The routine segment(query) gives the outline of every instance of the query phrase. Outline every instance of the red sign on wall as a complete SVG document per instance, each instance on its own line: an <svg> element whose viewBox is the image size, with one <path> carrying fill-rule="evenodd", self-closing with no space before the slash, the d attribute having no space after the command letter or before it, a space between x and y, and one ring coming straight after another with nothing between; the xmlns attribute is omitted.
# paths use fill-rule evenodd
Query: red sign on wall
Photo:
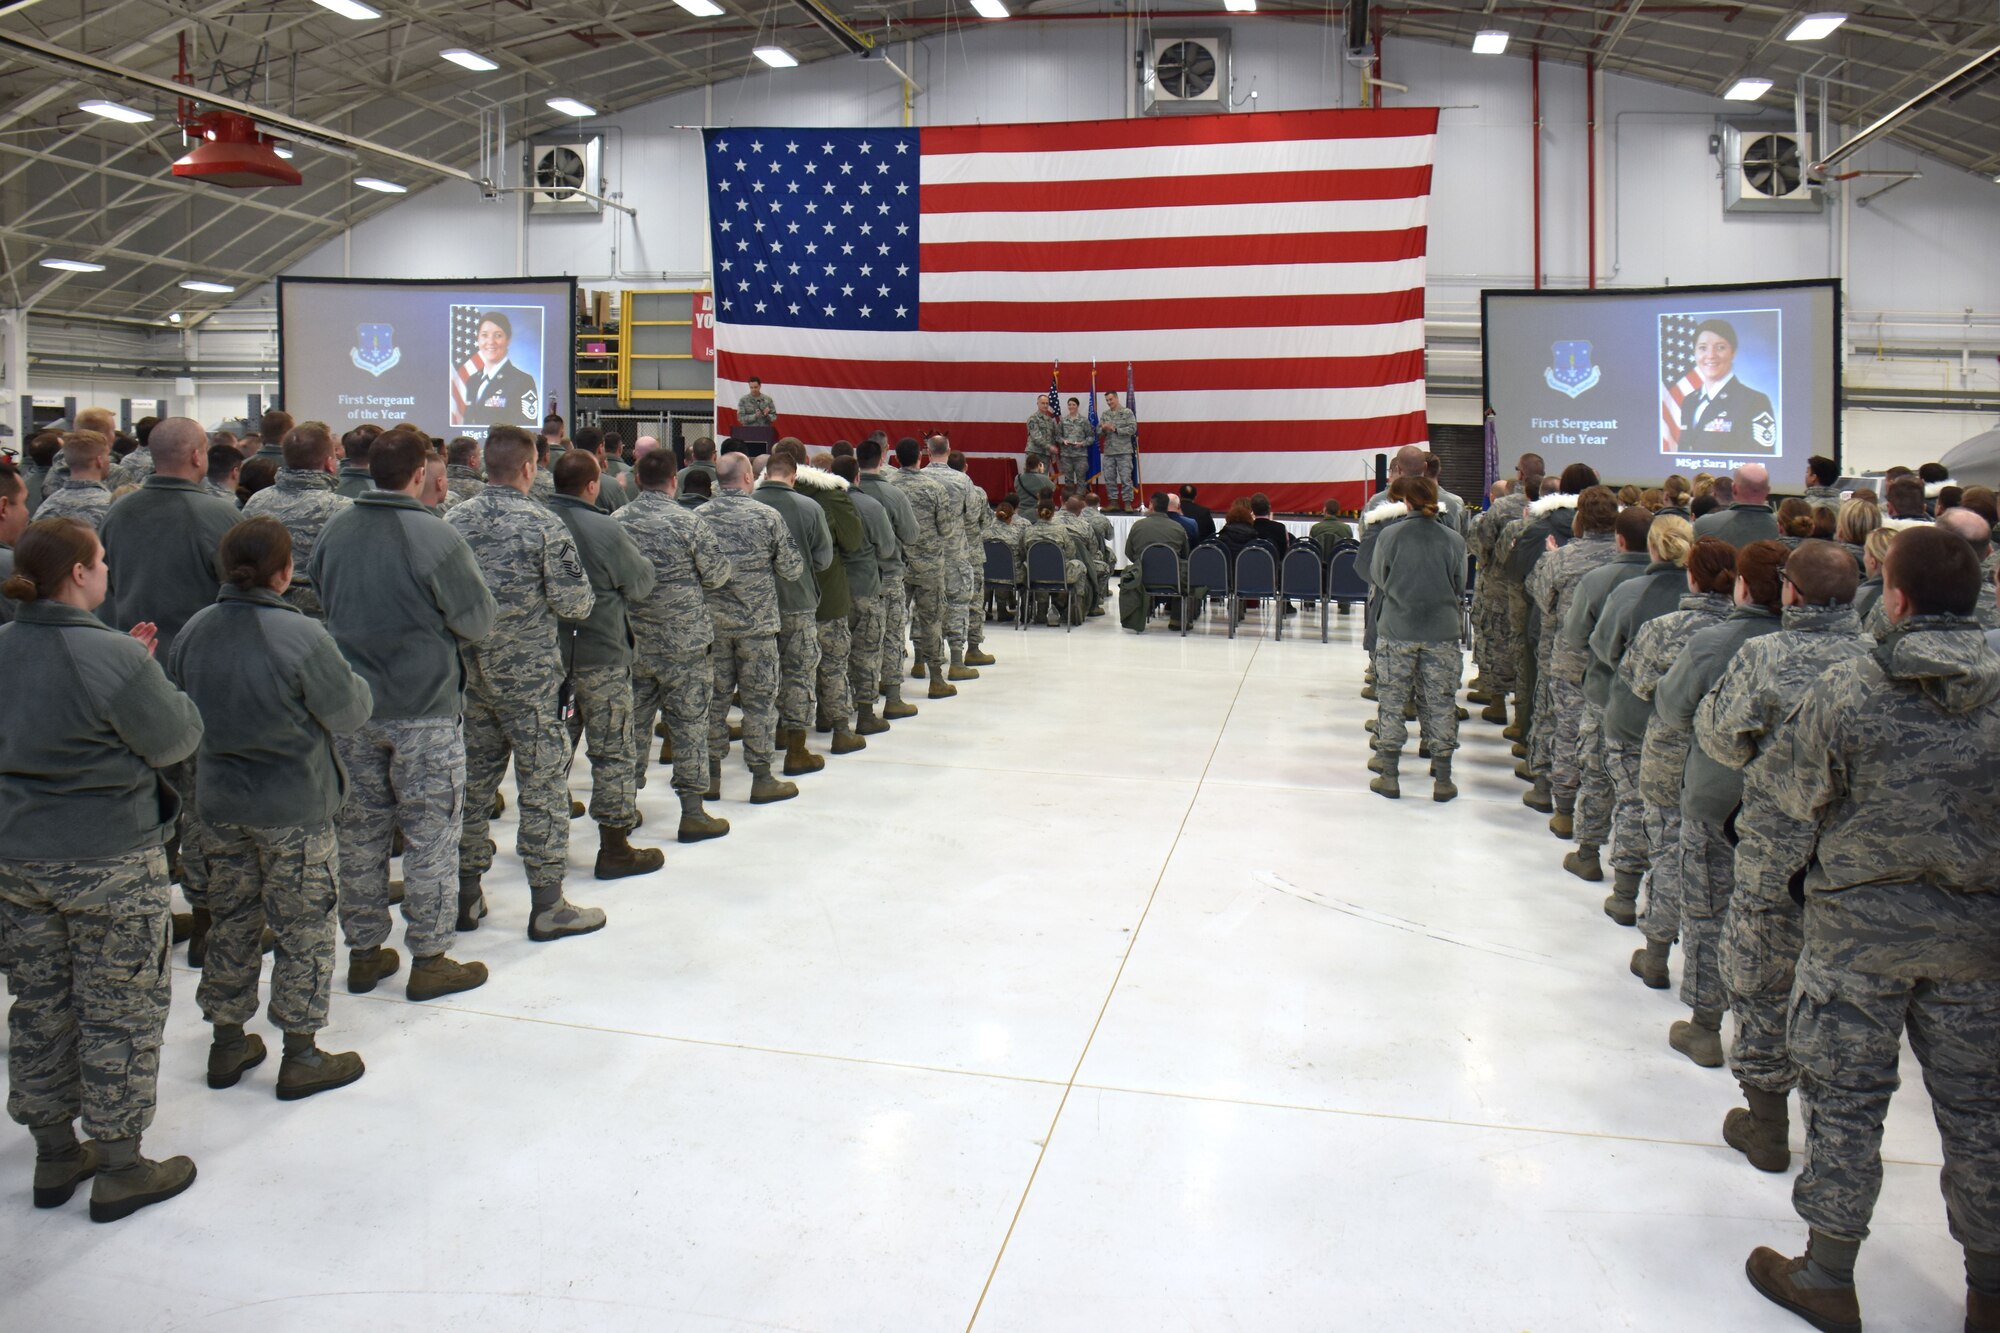
<svg viewBox="0 0 2000 1333"><path fill-rule="evenodd" d="M691 351L694 359L711 362L715 361L715 300L713 292L703 292L696 295L691 338Z"/></svg>

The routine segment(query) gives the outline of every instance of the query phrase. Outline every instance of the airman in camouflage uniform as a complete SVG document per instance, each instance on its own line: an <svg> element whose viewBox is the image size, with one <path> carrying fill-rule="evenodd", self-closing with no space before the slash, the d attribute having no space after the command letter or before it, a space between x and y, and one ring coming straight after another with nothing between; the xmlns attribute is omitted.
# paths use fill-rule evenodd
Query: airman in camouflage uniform
<svg viewBox="0 0 2000 1333"><path fill-rule="evenodd" d="M978 540L984 497L967 475L950 465L950 448L940 436L928 441L929 462L926 471L945 491L944 573L945 591L944 637L949 647L951 664L946 677L952 681L978 679L977 663L971 659L985 656L978 651L981 633L975 590L984 577L974 575L975 565L983 565Z"/></svg>
<svg viewBox="0 0 2000 1333"><path fill-rule="evenodd" d="M1761 759L1778 812L1812 832L1803 878L1804 932L1787 1027L1805 1119L1806 1167L1794 1184L1793 1205L1812 1230L1807 1256L1794 1259L1761 1247L1747 1261L1748 1277L1763 1295L1826 1328L1860 1325L1852 1268L1881 1186L1880 1143L1906 1028L1924 1075L1943 1147L1942 1185L1951 1232L1964 1248L1968 1290L1965 1328L1981 1333L2000 1326L2000 1064L2000 884L1991 870L2000 854L2000 803L1993 800L1994 756L2000 753L2000 663L1969 616L1978 577L1972 549L1953 533L1900 534L1890 556L1885 593L1894 629L1876 651L1836 663L1809 686L1793 714L1786 743Z"/></svg>
<svg viewBox="0 0 2000 1333"><path fill-rule="evenodd" d="M1534 772L1547 774L1556 814L1573 817L1580 777L1579 732L1583 710L1581 682L1588 656L1563 644L1562 626L1578 583L1586 573L1616 558L1617 550L1610 529L1579 534L1572 542L1538 560L1527 582L1527 590L1541 618L1542 630L1539 640L1538 678L1550 707L1536 709L1530 741L1530 765Z"/></svg>
<svg viewBox="0 0 2000 1333"><path fill-rule="evenodd" d="M941 698L957 694L947 678L945 660L946 568L952 547L958 540L956 495L927 470L916 467L919 447L915 441L907 438L897 444L898 467L892 479L910 505L916 528L915 536L904 547L907 580L912 592L912 631L919 673L928 671L931 679L929 698Z"/></svg>
<svg viewBox="0 0 2000 1333"><path fill-rule="evenodd" d="M1789 1167L1787 1096L1797 1079L1785 1042L1785 1024L1802 937L1802 910L1789 893L1791 876L1805 862L1812 831L1783 816L1775 802L1769 767L1759 756L1785 753L1790 712L1807 687L1835 663L1870 651L1850 604L1855 572L1848 556L1824 543L1803 544L1786 564L1792 578L1827 596L1822 604L1807 604L1794 582L1786 587L1780 630L1745 644L1695 714L1695 740L1713 760L1743 773L1742 804L1736 815L1735 890L1725 917L1719 951L1720 972L1736 1022L1728 1059L1749 1105L1731 1111L1724 1125L1724 1138L1763 1170L1781 1171ZM1826 555L1832 556L1838 570L1829 590Z"/></svg>
<svg viewBox="0 0 2000 1333"><path fill-rule="evenodd" d="M1516 602L1526 606L1517 585L1511 588L1497 550L1500 538L1507 525L1524 517L1530 499L1524 485L1518 484L1514 490L1497 500L1473 522L1470 543L1478 564L1473 611L1476 671L1490 701L1481 716L1498 723L1506 722L1506 696L1515 692L1516 668L1526 627L1516 619Z"/></svg>
<svg viewBox="0 0 2000 1333"><path fill-rule="evenodd" d="M73 474L64 480L60 487L47 493L34 515L36 520L60 517L76 518L95 530L99 529L112 501L112 492L105 481L81 478Z"/></svg>
<svg viewBox="0 0 2000 1333"><path fill-rule="evenodd" d="M1131 408L1119 406L1117 393L1106 394L1108 408L1100 415L1098 433L1102 442L1101 453L1102 481L1111 506L1123 513L1135 509L1136 486L1137 418Z"/></svg>
<svg viewBox="0 0 2000 1333"><path fill-rule="evenodd" d="M1072 533L1074 549L1084 565L1083 597L1085 610L1090 614L1098 614L1109 594L1110 586L1110 571L1106 562L1103 549L1091 524L1083 516L1083 504L1080 497L1071 497L1063 503L1053 517L1054 524Z"/></svg>
<svg viewBox="0 0 2000 1333"><path fill-rule="evenodd" d="M708 785L708 733L714 671L709 652L715 636L706 598L729 581L732 569L711 528L671 499L672 453L662 450L643 458L635 476L641 488L634 500L615 516L654 568L656 580L651 594L631 601L627 609L638 646L634 664L634 731L639 739L653 736L655 716L665 713L673 766L672 784L682 809L679 840L691 842L728 833L728 822L708 816L701 805ZM638 782L644 786L644 764Z"/></svg>
<svg viewBox="0 0 2000 1333"><path fill-rule="evenodd" d="M774 400L762 392L761 380L752 377L747 384L749 391L740 397L737 406L738 424L746 426L774 426L778 417Z"/></svg>
<svg viewBox="0 0 2000 1333"><path fill-rule="evenodd" d="M904 653L910 641L910 557L907 549L917 540L917 519L908 496L883 469L882 442L870 439L857 448L857 462L863 469L858 490L879 502L887 514L896 540L893 554L878 557L882 587L879 598L882 628L878 652L880 688L884 701L882 717L893 720L916 715L917 709L902 699Z"/></svg>
<svg viewBox="0 0 2000 1333"><path fill-rule="evenodd" d="M780 622L778 641L780 672L778 743L785 751L786 776L819 771L826 761L806 748L806 735L815 722L816 690L821 653L818 612L822 579L836 564L836 550L831 528L819 505L797 490L792 456L774 451L753 496L779 513L806 567L802 576L778 583Z"/></svg>
<svg viewBox="0 0 2000 1333"><path fill-rule="evenodd" d="M1048 397L1045 393L1037 397L1035 410L1026 421L1027 440L1024 458L1031 460L1038 458L1046 462L1056 441L1058 419Z"/></svg>
<svg viewBox="0 0 2000 1333"><path fill-rule="evenodd" d="M1084 493L1088 484L1088 454L1093 438L1089 419L1081 413L1077 400L1070 399L1057 427L1060 444L1060 471L1062 492L1065 496Z"/></svg>
<svg viewBox="0 0 2000 1333"><path fill-rule="evenodd" d="M324 456L316 466L281 468L274 484L252 496L243 509L246 517L269 516L283 523L292 537L296 576L284 599L309 617L322 620L324 614L318 592L304 574L322 531L330 519L354 502L336 492L331 467L333 440L327 435ZM294 428L288 439L302 438L316 423Z"/></svg>
<svg viewBox="0 0 2000 1333"><path fill-rule="evenodd" d="M449 462L446 471L448 491L453 498L453 504L462 503L477 496L485 487L485 480L475 465L461 462Z"/></svg>
<svg viewBox="0 0 2000 1333"><path fill-rule="evenodd" d="M500 610L488 636L461 649L465 672L466 799L460 845L460 929L475 926L484 909L480 880L492 864L495 848L489 833L492 803L511 756L518 785L518 852L525 864L532 897L529 937L540 942L601 929L607 920L600 909L577 907L563 896L568 856L570 801L567 782L570 748L558 701L564 675L558 640L559 620L587 618L595 598L570 530L520 487L530 487L537 472L530 460L520 472L501 470L491 434L488 443L489 485L480 495L454 508L445 520L464 537Z"/></svg>
<svg viewBox="0 0 2000 1333"><path fill-rule="evenodd" d="M732 453L719 461L724 490L695 514L708 529L731 566L728 581L710 592L708 604L714 627L712 700L709 718L709 799L719 799L721 763L729 748L727 713L732 697L740 693L743 711L742 738L753 780L751 801L759 804L796 796L797 786L771 775L780 683L777 637L781 625L777 589L781 580L797 580L809 573L782 517L771 507L750 496L751 472L748 457Z"/></svg>

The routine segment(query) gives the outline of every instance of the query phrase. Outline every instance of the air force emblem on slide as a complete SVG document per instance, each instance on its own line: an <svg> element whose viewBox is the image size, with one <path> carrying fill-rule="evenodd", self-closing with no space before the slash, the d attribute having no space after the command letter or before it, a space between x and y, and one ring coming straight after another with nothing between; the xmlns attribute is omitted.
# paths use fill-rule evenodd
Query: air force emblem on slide
<svg viewBox="0 0 2000 1333"><path fill-rule="evenodd" d="M1548 386L1574 399L1597 384L1601 377L1601 370L1591 362L1591 343L1584 341L1560 341L1552 344L1553 364L1545 370L1545 378Z"/></svg>
<svg viewBox="0 0 2000 1333"><path fill-rule="evenodd" d="M351 362L358 368L377 377L400 362L400 349L395 346L393 325L365 322L357 326L358 343L351 351Z"/></svg>

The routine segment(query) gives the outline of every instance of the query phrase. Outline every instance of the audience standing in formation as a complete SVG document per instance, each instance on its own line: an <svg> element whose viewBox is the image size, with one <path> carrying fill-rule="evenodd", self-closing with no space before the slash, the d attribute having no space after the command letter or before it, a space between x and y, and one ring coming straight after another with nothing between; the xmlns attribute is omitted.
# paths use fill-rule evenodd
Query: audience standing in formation
<svg viewBox="0 0 2000 1333"><path fill-rule="evenodd" d="M1687 1016L1666 1026L1665 1045L1701 1067L1730 1069L1741 1096L1719 1119L1718 1136L1760 1171L1789 1170L1790 1093L1802 1100L1805 1159L1792 1199L1810 1234L1801 1256L1759 1247L1745 1265L1754 1289L1821 1330L1862 1328L1853 1268L1881 1185L1880 1141L1906 1031L1925 1077L1944 1147L1943 1187L1951 1232L1965 1250L1967 1333L2000 1333L2000 883L1992 871L2000 852L2000 666L1992 492L1949 485L1942 468L1892 470L1881 489L1841 493L1831 460L1809 460L1804 497L1771 507L1772 481L1764 464L1615 495L1583 464L1546 479L1541 457L1527 453L1468 532L1480 574L1471 599L1476 673L1469 696L1514 744L1527 805L1549 815L1569 874L1598 882L1607 852L1615 879L1602 911L1644 936L1628 968L1648 988L1669 990L1676 941ZM1405 717L1417 717L1447 800L1459 671L1451 625L1460 592L1445 569L1411 568L1410 553L1451 557L1455 525L1420 470L1399 456L1396 483L1364 511L1376 715L1372 790L1395 797ZM1433 619L1412 631L1408 603L1426 590Z"/></svg>

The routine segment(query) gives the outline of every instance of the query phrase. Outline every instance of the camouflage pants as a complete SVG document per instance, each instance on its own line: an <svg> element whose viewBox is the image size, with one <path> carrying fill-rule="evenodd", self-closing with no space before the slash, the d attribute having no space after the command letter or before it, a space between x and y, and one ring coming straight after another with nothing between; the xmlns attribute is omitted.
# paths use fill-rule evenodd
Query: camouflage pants
<svg viewBox="0 0 2000 1333"><path fill-rule="evenodd" d="M1722 828L1697 819L1683 817L1680 844L1681 927L1683 962L1681 998L1693 1010L1722 1010L1729 1000L1720 976L1719 951L1721 927L1734 888L1733 851Z"/></svg>
<svg viewBox="0 0 2000 1333"><path fill-rule="evenodd" d="M1788 1027L1791 1052L1798 1063L1806 1144L1805 1167L1794 1185L1793 1202L1800 1216L1815 1229L1852 1242L1864 1239L1881 1184L1880 1144L1884 1119L1898 1080L1901 1035L1905 1027L1923 1072L1943 1146L1941 1181L1951 1233L1967 1250L2000 1254L2000 1063L2000 980L1928 981L1878 975L1844 966L1809 946L1799 961Z"/></svg>
<svg viewBox="0 0 2000 1333"><path fill-rule="evenodd" d="M415 957L442 955L454 935L458 876L462 860L461 818L469 814L467 749L456 718L374 720L334 740L351 780L346 801L336 820L340 876L339 911L342 932L350 949L379 947L390 935L388 874L393 831L403 832L406 941ZM489 790L480 809L482 844L484 821L493 795Z"/></svg>
<svg viewBox="0 0 2000 1333"><path fill-rule="evenodd" d="M1428 742L1433 759L1449 757L1459 745L1455 697L1463 669L1462 649L1457 639L1433 642L1402 641L1382 637L1377 643L1376 658L1378 707L1375 749L1385 755L1399 755L1408 737L1404 709L1414 690L1422 738Z"/></svg>
<svg viewBox="0 0 2000 1333"><path fill-rule="evenodd" d="M1606 735L1598 747L1602 755L1605 780L1611 784L1611 869L1642 876L1653 863L1653 844L1646 836L1646 804L1639 799L1639 743L1635 741L1617 741Z"/></svg>
<svg viewBox="0 0 2000 1333"><path fill-rule="evenodd" d="M196 759L191 757L161 771L180 799L181 804L172 851L182 893L192 910L207 910L207 896L209 849L206 827L196 814Z"/></svg>
<svg viewBox="0 0 2000 1333"><path fill-rule="evenodd" d="M850 622L845 616L818 622L817 629L819 656L816 672L818 712L828 722L843 725L851 721L854 711L854 697L849 675L851 667L852 633Z"/></svg>
<svg viewBox="0 0 2000 1333"><path fill-rule="evenodd" d="M261 937L268 922L276 937L269 1009L271 1022L288 1033L314 1033L326 1025L336 952L334 916L338 894L337 836L332 822L266 829L225 823L209 825L214 836L209 905L214 919L196 1002L209 1023L245 1024L257 1015L262 962Z"/></svg>
<svg viewBox="0 0 2000 1333"><path fill-rule="evenodd" d="M965 612L967 651L978 650L983 643L984 605L984 574L983 559L967 562L964 573L966 601Z"/></svg>
<svg viewBox="0 0 2000 1333"><path fill-rule="evenodd" d="M578 667L573 674L576 709L567 726L571 749L583 739L592 774L591 818L603 827L629 831L637 825L636 793L640 758L634 723L634 691L630 669L622 666Z"/></svg>
<svg viewBox="0 0 2000 1333"><path fill-rule="evenodd" d="M1533 671L1534 687L1531 730L1528 735L1529 763L1536 774L1546 779L1553 779L1553 758L1559 711L1554 694L1555 682L1549 668L1549 656L1546 644L1538 643L1534 651L1536 663Z"/></svg>
<svg viewBox="0 0 2000 1333"><path fill-rule="evenodd" d="M910 605L908 588L901 579L885 575L879 602L881 617L880 649L878 654L879 670L879 692L885 694L891 687L900 688L903 677L906 648L910 639Z"/></svg>
<svg viewBox="0 0 2000 1333"><path fill-rule="evenodd" d="M635 744L649 747L657 716L664 712L674 754L672 788L680 794L705 792L708 782L708 730L715 671L708 650L699 653L672 657L643 664L643 671L658 674L635 674L633 682ZM644 787L646 764L639 764L637 785Z"/></svg>
<svg viewBox="0 0 2000 1333"><path fill-rule="evenodd" d="M491 805L511 757L517 782L517 852L524 863L530 889L543 897L560 891L567 873L570 824L568 778L570 743L558 710L558 680L535 683L509 683L503 688L477 679L466 694L465 735L466 785L458 865L460 877L483 876L492 866L496 849L490 834ZM455 921L456 885L447 912L447 925Z"/></svg>
<svg viewBox="0 0 2000 1333"><path fill-rule="evenodd" d="M1609 843L1612 831L1613 790L1605 765L1602 709L1585 699L1578 731L1578 759L1579 781L1575 810L1575 838L1578 843L1601 847Z"/></svg>
<svg viewBox="0 0 2000 1333"><path fill-rule="evenodd" d="M851 701L856 708L871 707L882 693L886 597L878 595L854 598L848 622L851 645L848 666L848 678Z"/></svg>
<svg viewBox="0 0 2000 1333"><path fill-rule="evenodd" d="M1719 967L1734 1018L1734 1036L1728 1053L1730 1068L1741 1083L1777 1094L1788 1092L1797 1082L1797 1072L1790 1057L1786 1029L1798 958L1803 945L1803 909L1786 897L1781 905L1762 903L1740 892L1733 898L1725 918L1719 946Z"/></svg>
<svg viewBox="0 0 2000 1333"><path fill-rule="evenodd" d="M1682 825L1679 805L1661 805L1646 800L1643 811L1648 843L1654 850L1646 880L1646 905L1637 923L1648 942L1670 944L1679 938L1681 925L1681 884L1679 847Z"/></svg>
<svg viewBox="0 0 2000 1333"><path fill-rule="evenodd" d="M786 611L781 613L781 626L777 639L781 682L778 697L778 725L785 728L812 728L814 721L816 675L820 656L820 648L815 611Z"/></svg>
<svg viewBox="0 0 2000 1333"><path fill-rule="evenodd" d="M1100 480L1113 507L1130 509L1134 507L1136 466L1136 454L1102 454Z"/></svg>
<svg viewBox="0 0 2000 1333"><path fill-rule="evenodd" d="M1514 694L1518 683L1520 655L1525 649L1526 598L1519 584L1503 581L1497 574L1490 592L1490 623L1489 638L1491 659L1487 667L1489 686Z"/></svg>
<svg viewBox="0 0 2000 1333"><path fill-rule="evenodd" d="M943 631L945 615L945 585L942 570L921 574L913 574L908 581L912 596L911 631L918 666L942 669L945 663Z"/></svg>
<svg viewBox="0 0 2000 1333"><path fill-rule="evenodd" d="M1577 793L1581 784L1580 747L1584 700L1579 683L1545 677L1548 681L1547 697L1549 702L1547 757L1547 771L1555 805L1559 811L1574 812Z"/></svg>
<svg viewBox="0 0 2000 1333"><path fill-rule="evenodd" d="M1088 484L1088 455L1086 446L1067 446L1062 449L1059 462L1062 487L1065 495L1082 493Z"/></svg>
<svg viewBox="0 0 2000 1333"><path fill-rule="evenodd" d="M955 656L967 648L969 624L975 619L976 586L969 567L960 559L948 558L943 572L944 590L943 637Z"/></svg>
<svg viewBox="0 0 2000 1333"><path fill-rule="evenodd" d="M743 743L749 767L754 771L767 770L772 760L781 676L778 642L775 635L731 636L718 631L711 653L713 677L708 729L708 755L711 765L727 757L729 750L727 716L733 695L742 693ZM707 776L704 772L703 785L706 790Z"/></svg>
<svg viewBox="0 0 2000 1333"><path fill-rule="evenodd" d="M170 1001L170 890L164 849L150 848L107 860L47 862L0 861L0 954L10 959L8 986L14 1000L9 1016L9 1115L30 1129L67 1123L81 1115L84 1134L95 1139L137 1138L153 1119L161 1041Z"/></svg>
<svg viewBox="0 0 2000 1333"><path fill-rule="evenodd" d="M1522 735L1530 740L1529 764L1537 772L1546 772L1537 763L1533 748L1533 739L1539 718L1537 699L1541 686L1531 614L1525 596L1515 594L1510 587L1511 603L1516 620L1517 633L1514 642L1516 653L1511 692L1516 698L1516 723Z"/></svg>

